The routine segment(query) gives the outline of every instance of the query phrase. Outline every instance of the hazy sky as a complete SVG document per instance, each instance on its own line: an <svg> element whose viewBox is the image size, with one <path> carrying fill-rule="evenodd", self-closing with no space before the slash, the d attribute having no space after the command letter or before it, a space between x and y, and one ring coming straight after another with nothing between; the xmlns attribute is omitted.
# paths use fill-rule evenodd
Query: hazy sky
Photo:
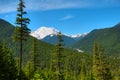
<svg viewBox="0 0 120 80"><path fill-rule="evenodd" d="M33 31L42 26L52 27L57 29L61 31L63 33L70 34L74 34L90 32L91 30L96 29L108 27L111 27L120 22L120 0L24 0L25 2L26 7L25 11L26 10L28 14L26 16L31 19L31 24L30 22L29 28ZM1 0L0 3L0 18L4 19L15 25L15 20L17 12L16 9L17 9L17 5L19 0Z"/></svg>

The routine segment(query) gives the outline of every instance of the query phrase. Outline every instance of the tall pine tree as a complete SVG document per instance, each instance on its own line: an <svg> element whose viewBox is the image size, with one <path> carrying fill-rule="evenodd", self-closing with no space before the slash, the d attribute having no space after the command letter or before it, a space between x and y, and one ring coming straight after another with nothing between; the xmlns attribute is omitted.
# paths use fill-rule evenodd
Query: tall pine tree
<svg viewBox="0 0 120 80"><path fill-rule="evenodd" d="M63 80L63 44L62 43L63 41L61 32L60 31L57 35L58 39L58 43L56 45L55 49L55 53L53 57L54 57L53 61L55 62L52 64L56 66L54 66L56 74L56 79L54 80L58 79L56 80Z"/></svg>
<svg viewBox="0 0 120 80"><path fill-rule="evenodd" d="M100 58L99 51L97 43L95 43L94 46L93 61L93 79L98 80L102 79L100 77Z"/></svg>
<svg viewBox="0 0 120 80"><path fill-rule="evenodd" d="M62 54L63 48L63 44L62 43L63 41L61 32L59 32L57 36L58 36L58 44L56 45L57 49L56 48L57 54L57 60L58 58L57 62L58 74L58 80L62 80L63 79L62 75L63 77L62 69L62 65L63 59L62 61L63 54L62 56L63 52Z"/></svg>
<svg viewBox="0 0 120 80"><path fill-rule="evenodd" d="M17 10L18 14L17 12L16 23L17 25L14 32L13 38L18 41L19 41L20 45L19 61L19 74L20 78L19 79L21 80L22 68L22 62L23 48L23 41L26 41L27 39L28 34L29 36L30 30L31 29L27 28L27 24L29 24L30 20L30 19L25 17L24 15L27 14L24 10L25 6L23 0L19 0L19 2Z"/></svg>
<svg viewBox="0 0 120 80"><path fill-rule="evenodd" d="M95 42L94 46L94 50L93 59L93 79L96 80L112 80L112 78L110 70L107 63L106 64L106 59L108 59L104 56L104 52L102 48L98 47L98 46Z"/></svg>

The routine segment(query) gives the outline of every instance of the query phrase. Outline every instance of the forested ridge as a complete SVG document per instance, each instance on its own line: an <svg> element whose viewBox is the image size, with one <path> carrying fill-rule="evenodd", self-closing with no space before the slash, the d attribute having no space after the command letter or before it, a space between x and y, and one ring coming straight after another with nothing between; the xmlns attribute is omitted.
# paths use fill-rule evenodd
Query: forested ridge
<svg viewBox="0 0 120 80"><path fill-rule="evenodd" d="M119 36L120 32L120 23L119 23L114 26L109 28L97 29L93 30L86 36L80 40L72 44L72 47L78 48L84 51L88 52L92 52L93 51L93 47L92 47L94 43L95 42L96 42L100 45L101 45L105 48L105 52L109 54L119 54L120 52L119 48L120 48L119 44L120 42L120 34Z"/></svg>
<svg viewBox="0 0 120 80"><path fill-rule="evenodd" d="M19 0L19 4L17 10L18 13L17 16L16 22L17 26L15 27L8 22L4 20L0 19L0 80L120 80L120 54L115 54L117 55L105 53L107 52L106 51L104 47L97 42L95 41L91 46L93 50L89 52L78 52L74 50L65 48L63 42L64 41L62 33L60 31L57 35L58 41L56 45L52 45L39 40L29 35L30 31L30 30L27 26L30 22L29 18L24 17L24 15L28 14L24 11L25 6L23 0Z"/></svg>

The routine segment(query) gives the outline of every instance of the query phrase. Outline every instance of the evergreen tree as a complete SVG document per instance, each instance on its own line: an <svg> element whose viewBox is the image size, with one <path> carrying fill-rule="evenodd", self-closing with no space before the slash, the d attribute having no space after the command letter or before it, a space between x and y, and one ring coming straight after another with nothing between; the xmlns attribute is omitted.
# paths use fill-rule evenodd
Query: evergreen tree
<svg viewBox="0 0 120 80"><path fill-rule="evenodd" d="M65 70L64 68L65 76L64 74L65 78L64 76L65 80L69 80L70 78L70 74L69 69L70 71L69 66L69 57L67 57L65 61L65 68L64 66Z"/></svg>
<svg viewBox="0 0 120 80"><path fill-rule="evenodd" d="M58 80L62 80L63 76L62 78L63 75L62 70L63 69L62 66L63 59L62 61L63 54L62 56L63 44L62 43L63 41L61 32L59 32L57 36L58 36L58 44L56 45L57 49L56 52L57 50L57 58L58 58L57 62L58 74Z"/></svg>
<svg viewBox="0 0 120 80"><path fill-rule="evenodd" d="M99 66L100 68L99 63L100 65L100 59L98 51L98 46L95 42L94 47L93 60L93 78L96 80L100 80L100 75L99 77L100 73L100 71L99 73L100 69Z"/></svg>
<svg viewBox="0 0 120 80"><path fill-rule="evenodd" d="M81 63L81 67L80 74L80 80L87 80L85 79L86 77L86 72L85 67L85 63L84 58Z"/></svg>
<svg viewBox="0 0 120 80"><path fill-rule="evenodd" d="M33 37L33 45L31 57L31 62L33 63L34 71L35 72L37 68L37 52L38 54L37 50L38 52L37 47L37 39Z"/></svg>
<svg viewBox="0 0 120 80"><path fill-rule="evenodd" d="M19 65L19 74L20 78L18 79L22 80L21 79L22 74L21 76L22 73L22 62L23 48L23 41L27 40L27 36L29 35L30 31L30 30L31 29L27 28L27 24L29 24L29 20L30 22L29 18L27 18L23 15L27 14L24 10L25 6L23 0L19 0L19 2L17 10L18 14L17 15L16 21L17 27L16 27L14 32L15 32L13 36L14 39L18 41L19 41L20 45L20 53L19 58L20 56Z"/></svg>
<svg viewBox="0 0 120 80"><path fill-rule="evenodd" d="M29 59L26 65L26 71L25 71L27 76L29 80L32 79L37 69L37 63L38 65L36 57L38 56L36 56L37 52L37 39L33 37L33 42L32 51L30 55Z"/></svg>
<svg viewBox="0 0 120 80"><path fill-rule="evenodd" d="M16 65L16 63L12 56L12 54L8 48L7 48L5 44L3 45L0 44L0 67L1 65L0 72L0 80L16 80L17 78L17 70L18 72Z"/></svg>
<svg viewBox="0 0 120 80"><path fill-rule="evenodd" d="M9 63L10 75L10 80L16 80L14 79L18 78L18 67L17 67L15 59L13 57L12 53L10 52L8 59L9 57Z"/></svg>
<svg viewBox="0 0 120 80"><path fill-rule="evenodd" d="M63 80L63 52L62 54L63 50L63 44L62 43L63 41L61 32L60 32L57 34L58 38L58 43L56 44L55 55L55 60L54 60L56 63L56 68L57 80Z"/></svg>
<svg viewBox="0 0 120 80"><path fill-rule="evenodd" d="M111 72L110 71L108 67L108 63L107 65L106 60L105 56L103 56L104 54L103 49L99 47L98 46L95 42L94 46L94 50L93 59L93 79L96 80L112 80Z"/></svg>
<svg viewBox="0 0 120 80"><path fill-rule="evenodd" d="M100 75L101 73L100 77L101 75L101 80L112 80L112 76L110 71L109 66L107 62L107 59L105 55L104 50L101 46L99 49L100 59Z"/></svg>
<svg viewBox="0 0 120 80"><path fill-rule="evenodd" d="M26 67L25 72L28 79L29 80L31 80L33 78L34 74L34 66L32 62L30 61L28 61L26 65Z"/></svg>
<svg viewBox="0 0 120 80"><path fill-rule="evenodd" d="M48 76L48 80L52 80L54 76L53 69L53 62L52 57L50 61L50 66Z"/></svg>

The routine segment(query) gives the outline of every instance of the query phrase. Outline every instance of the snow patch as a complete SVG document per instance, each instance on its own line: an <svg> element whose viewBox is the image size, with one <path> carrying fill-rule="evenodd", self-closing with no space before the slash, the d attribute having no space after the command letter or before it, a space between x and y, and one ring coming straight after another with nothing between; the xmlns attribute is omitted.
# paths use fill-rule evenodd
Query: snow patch
<svg viewBox="0 0 120 80"><path fill-rule="evenodd" d="M79 52L85 52L79 49L75 49Z"/></svg>
<svg viewBox="0 0 120 80"><path fill-rule="evenodd" d="M71 35L72 38L77 38L86 36L88 33L83 33L85 34L81 34Z"/></svg>

